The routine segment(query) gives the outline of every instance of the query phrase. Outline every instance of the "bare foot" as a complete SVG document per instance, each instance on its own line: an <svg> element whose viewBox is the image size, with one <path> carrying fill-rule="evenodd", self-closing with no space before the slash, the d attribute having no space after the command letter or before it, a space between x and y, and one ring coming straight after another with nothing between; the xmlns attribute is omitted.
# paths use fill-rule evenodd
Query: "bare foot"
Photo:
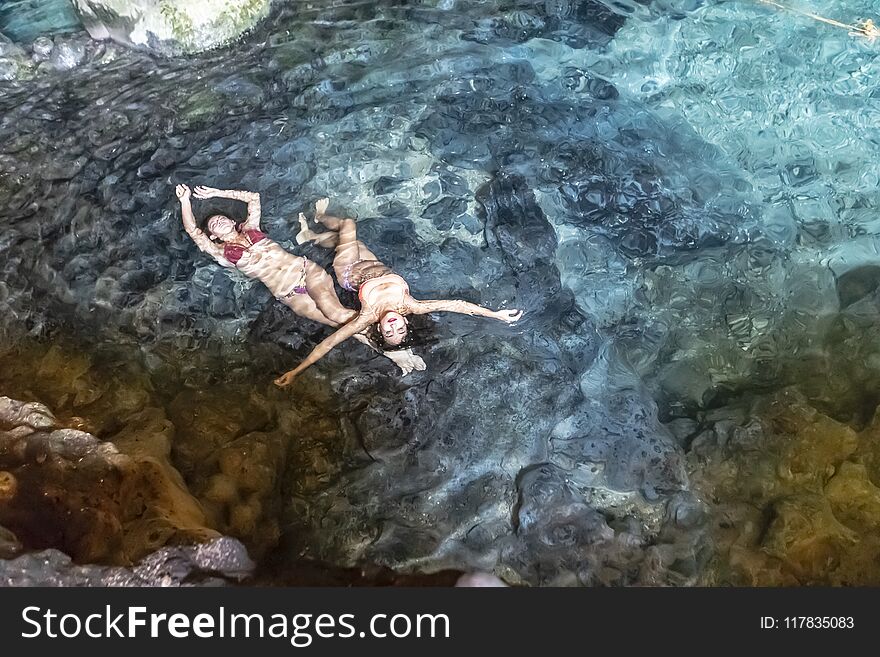
<svg viewBox="0 0 880 657"><path fill-rule="evenodd" d="M308 222L304 214L300 212L298 217L301 229L295 238L297 244L303 244L315 239L315 234L309 229Z"/></svg>
<svg viewBox="0 0 880 657"><path fill-rule="evenodd" d="M315 207L316 217L324 216L329 205L329 198L322 198L315 203Z"/></svg>

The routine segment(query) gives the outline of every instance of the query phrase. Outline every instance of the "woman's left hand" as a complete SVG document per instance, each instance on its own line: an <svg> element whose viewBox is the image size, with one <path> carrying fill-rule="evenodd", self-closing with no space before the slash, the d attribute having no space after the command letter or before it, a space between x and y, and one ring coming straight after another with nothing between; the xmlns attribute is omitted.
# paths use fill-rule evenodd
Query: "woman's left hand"
<svg viewBox="0 0 880 657"><path fill-rule="evenodd" d="M207 199L212 198L217 196L218 192L223 191L218 189L204 186L196 186L194 192L195 198L200 199Z"/></svg>
<svg viewBox="0 0 880 657"><path fill-rule="evenodd" d="M520 319L523 315L523 311L514 309L508 310L500 310L496 312L495 317L500 320L509 323L514 323Z"/></svg>

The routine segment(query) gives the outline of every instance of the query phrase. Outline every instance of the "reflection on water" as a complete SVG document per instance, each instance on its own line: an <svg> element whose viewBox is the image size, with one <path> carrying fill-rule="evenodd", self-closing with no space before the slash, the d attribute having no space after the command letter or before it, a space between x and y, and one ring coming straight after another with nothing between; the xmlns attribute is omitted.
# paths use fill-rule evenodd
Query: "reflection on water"
<svg viewBox="0 0 880 657"><path fill-rule="evenodd" d="M597 0L388 2L284 4L267 23L234 48L188 59L156 60L138 52L2 88L0 129L3 327L10 340L71 338L92 358L114 346L139 372L146 397L126 406L111 379L53 385L39 359L18 356L3 385L101 426L155 406L174 428L172 459L218 531L245 537L257 556L277 545L282 558L311 557L343 566L369 562L406 570L485 569L520 583L874 582L876 548L865 537L870 518L842 503L848 495L873 504L876 480L870 443L880 355L876 204L880 161L873 136L878 45L757 2L605 5ZM403 379L358 346L334 354L288 394L271 389L271 378L305 355L326 332L273 304L267 292L201 257L182 231L171 184L179 181L261 191L267 232L290 247L298 213L324 194L358 217L365 242L409 280L415 294L526 308L527 316L515 331L458 317L439 317L420 332L428 371ZM818 1L817 12L853 20L870 17L870 6ZM243 209L213 201L195 208L200 217Z"/></svg>

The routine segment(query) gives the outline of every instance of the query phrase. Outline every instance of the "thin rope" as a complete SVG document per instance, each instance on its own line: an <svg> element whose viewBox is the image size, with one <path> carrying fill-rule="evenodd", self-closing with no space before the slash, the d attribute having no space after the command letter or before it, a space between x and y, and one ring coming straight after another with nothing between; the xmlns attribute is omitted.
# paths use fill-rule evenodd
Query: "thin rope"
<svg viewBox="0 0 880 657"><path fill-rule="evenodd" d="M871 19L867 19L857 24L848 24L776 2L773 0L759 0L760 2L819 21L838 27L849 30L849 36L859 36L864 37L871 41L880 37L880 28Z"/></svg>

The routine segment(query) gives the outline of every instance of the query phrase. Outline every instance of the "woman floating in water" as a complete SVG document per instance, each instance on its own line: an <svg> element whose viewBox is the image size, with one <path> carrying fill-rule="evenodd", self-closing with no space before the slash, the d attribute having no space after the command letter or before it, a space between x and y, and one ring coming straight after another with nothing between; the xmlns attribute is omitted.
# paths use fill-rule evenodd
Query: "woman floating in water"
<svg viewBox="0 0 880 657"><path fill-rule="evenodd" d="M233 220L223 215L212 216L207 223L208 231L223 244L216 243L197 227L190 201L192 193L188 185L177 185L176 193L181 204L184 228L199 248L224 267L236 268L250 278L258 279L267 286L274 296L297 314L329 326L347 325L357 317L357 312L341 305L336 294L332 279L322 268L304 257L291 254L260 231L261 206L259 193L223 190L206 187L196 187L194 196L199 199L228 198L246 202L248 207L246 222L237 227ZM409 350L384 353L400 367L404 376L415 369L425 370L424 361ZM379 352L364 334L357 332L348 334Z"/></svg>
<svg viewBox="0 0 880 657"><path fill-rule="evenodd" d="M334 347L353 335L358 335L376 323L384 340L391 345L399 345L408 334L406 315L446 311L486 317L512 323L520 319L523 311L513 310L495 311L461 300L437 300L421 301L410 296L407 282L384 264L357 238L355 221L325 215L329 200L324 198L316 204L316 219L328 228L330 232L316 233L310 230L304 216L300 215L301 231L297 236L297 243L312 241L321 246L337 249L333 265L340 284L346 289L357 293L361 303L360 313L315 347L311 354L296 368L275 380L278 386L287 386L300 373L323 357Z"/></svg>

